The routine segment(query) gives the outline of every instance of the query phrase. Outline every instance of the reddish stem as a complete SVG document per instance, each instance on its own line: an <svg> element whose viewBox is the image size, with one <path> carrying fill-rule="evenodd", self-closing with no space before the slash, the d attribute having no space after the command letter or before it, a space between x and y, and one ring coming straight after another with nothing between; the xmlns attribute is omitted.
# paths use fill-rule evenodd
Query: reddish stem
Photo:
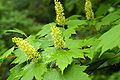
<svg viewBox="0 0 120 80"><path fill-rule="evenodd" d="M24 36L27 38L28 37L24 32Z"/></svg>
<svg viewBox="0 0 120 80"><path fill-rule="evenodd" d="M81 26L81 27L86 29L95 33L99 33L96 31L95 31L83 26Z"/></svg>
<svg viewBox="0 0 120 80"><path fill-rule="evenodd" d="M111 65L98 68L95 70L101 70L102 69L111 67L115 65L116 64L113 65ZM109 59L109 60L113 60L114 59L120 57L120 55L117 56ZM120 62L118 63L116 65L120 63Z"/></svg>
<svg viewBox="0 0 120 80"><path fill-rule="evenodd" d="M60 71L61 71L59 67L58 69L58 66L54 66L52 67Z"/></svg>
<svg viewBox="0 0 120 80"><path fill-rule="evenodd" d="M115 65L116 65L120 64L120 62L112 65L111 65L98 68L95 70L99 70L111 67Z"/></svg>
<svg viewBox="0 0 120 80"><path fill-rule="evenodd" d="M8 56L8 58L16 58L16 56Z"/></svg>

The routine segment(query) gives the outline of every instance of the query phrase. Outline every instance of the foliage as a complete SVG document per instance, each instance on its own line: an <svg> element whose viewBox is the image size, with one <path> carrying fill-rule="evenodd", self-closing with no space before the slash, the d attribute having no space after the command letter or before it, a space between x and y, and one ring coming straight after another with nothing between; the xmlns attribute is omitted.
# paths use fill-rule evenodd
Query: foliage
<svg viewBox="0 0 120 80"><path fill-rule="evenodd" d="M3 15L7 15L6 10L1 17L1 26L7 26L7 28L3 29L1 28L2 31L1 38L4 36L3 31L13 33L19 33L19 35L14 34L14 36L16 36L13 40L16 44L11 48L7 50L4 54L0 56L0 63L4 63L5 60L10 57L15 58L10 62L15 66L10 69L10 76L6 79L9 80L34 80L32 79L41 80L98 80L100 79L107 80L105 76L110 76L108 80L111 80L111 79L115 80L118 79L120 67L119 69L120 59L120 38L119 40L120 34L119 36L120 30L120 10L117 4L118 4L117 0L113 1L117 3L112 6L111 2L114 0L108 0L100 4L100 7L94 7L94 6L98 3L94 0L91 1L92 5L94 2L93 8L94 9L92 13L96 10L94 19L87 20L84 15L80 16L81 15L74 15L64 20L64 23L60 20L64 15L63 9L61 5L63 1L54 0L54 2L58 2L55 5L57 18L56 21L48 24L45 24L38 33L31 35L27 36L26 33L31 34L29 26L35 26L39 27L39 25L36 25L32 19L27 18L27 14L23 15L22 16L23 11L20 13L19 11L15 11L12 9L10 9L10 15L5 16ZM65 2L63 3L66 7L68 11L72 13L72 12L76 6L77 9L79 5L80 8L80 6L78 2L82 3L86 3L82 0L70 0L72 1L65 0ZM53 3L53 1L49 0L45 0L40 2L48 4ZM99 70L101 70L105 68L110 68L104 70L103 74L99 73ZM104 8L105 12L99 12L102 11L105 5L105 3L110 3ZM81 7L80 11L76 11L76 13L78 13L85 9L84 7ZM111 73L107 74L111 69L112 66L116 69L113 69ZM36 3L37 1L30 0L29 4L33 2ZM109 11L110 7L114 7L114 9L116 10L110 10ZM15 38L18 37L19 36L24 38ZM9 9L7 8L3 8L4 10ZM102 76L104 75L104 78L98 76ZM69 4L71 7L68 8ZM91 10L92 12L92 8L90 8ZM24 29L22 29L23 27L24 25ZM5 30L7 29L11 29L9 30ZM16 28L17 26L17 29L13 29ZM58 11L61 10L60 12ZM95 74L97 73L98 75Z"/></svg>
<svg viewBox="0 0 120 80"><path fill-rule="evenodd" d="M12 3L11 2L7 2L4 7L4 3L2 0L0 3L0 13L1 11L0 22L1 22L0 25L0 44L3 46L0 47L0 51L5 48L6 48L7 45L8 48L12 46L10 44L13 44L11 43L10 42L11 42L10 37L8 38L4 38L9 36L11 35L9 34L5 34L4 30L5 32L5 30L17 28L23 30L23 31L29 33L27 34L35 33L35 30L31 31L31 28L35 27L35 29L38 29L36 28L41 29L37 27L39 26L40 28L40 25L39 25L35 23L34 24L34 19L32 19L28 18L26 12L22 13L24 12L20 12L16 10L15 11L12 5L11 7ZM3 41L5 41L9 42L9 45L7 43L5 46L5 42ZM29 32L25 29L27 28L29 31Z"/></svg>

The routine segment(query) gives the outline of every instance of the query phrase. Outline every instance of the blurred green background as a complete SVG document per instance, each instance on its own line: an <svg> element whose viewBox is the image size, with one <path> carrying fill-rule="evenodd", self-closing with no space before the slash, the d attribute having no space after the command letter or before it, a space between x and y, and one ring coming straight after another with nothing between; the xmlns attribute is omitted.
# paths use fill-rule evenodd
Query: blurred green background
<svg viewBox="0 0 120 80"><path fill-rule="evenodd" d="M11 38L14 36L18 36L25 37L18 34L12 34L3 32L6 30L15 29L15 28L19 29L23 31L28 35L35 34L40 30L41 30L42 25L55 21L55 15L54 4L54 0L0 0L0 46L0 55L1 55L8 49L13 45ZM106 15L110 12L115 11L115 10L120 8L120 0L91 0L93 8L94 14L95 12L95 17L98 18ZM86 19L85 16L85 12L84 8L85 0L61 0L62 3L64 7L65 13L66 18L67 18L73 15L81 15L80 19ZM92 76L89 76L94 80L120 80L120 71L116 71L119 69L108 68L104 70L100 70L93 73ZM12 60L13 59L9 58L1 64L0 65L0 80L6 80L9 75L10 75L9 70L9 69L15 65L10 64L10 63ZM118 68L120 68L119 66Z"/></svg>

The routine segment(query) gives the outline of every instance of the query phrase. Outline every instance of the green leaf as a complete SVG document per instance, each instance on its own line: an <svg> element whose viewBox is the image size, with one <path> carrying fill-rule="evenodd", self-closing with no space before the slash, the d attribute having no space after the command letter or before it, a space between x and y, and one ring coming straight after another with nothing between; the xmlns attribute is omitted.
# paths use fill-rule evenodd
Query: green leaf
<svg viewBox="0 0 120 80"><path fill-rule="evenodd" d="M24 68L24 64L19 64L17 65L11 69L10 70L11 75L9 76L7 80L19 80L19 78L16 79L15 77L22 69L23 66Z"/></svg>
<svg viewBox="0 0 120 80"><path fill-rule="evenodd" d="M73 60L71 54L64 50L59 50L55 48L49 48L45 49L45 50L42 54L42 56L45 58L43 59L47 61L45 61L46 63L56 60L56 65L59 65L57 66L61 69L62 73L64 70L68 65L69 63L70 65Z"/></svg>
<svg viewBox="0 0 120 80"><path fill-rule="evenodd" d="M107 63L109 63L111 65L116 64L120 62L120 53L114 55L111 57L115 59L108 60ZM114 58L115 57L117 58Z"/></svg>
<svg viewBox="0 0 120 80"><path fill-rule="evenodd" d="M119 19L117 20L112 24L120 24L120 19Z"/></svg>
<svg viewBox="0 0 120 80"><path fill-rule="evenodd" d="M4 59L8 57L6 56L8 56L13 52L14 48L13 46L12 48L11 48L5 52L1 57L0 55L0 59Z"/></svg>
<svg viewBox="0 0 120 80"><path fill-rule="evenodd" d="M22 31L18 29L14 29L16 30L5 30L5 33L18 33L23 35L26 34Z"/></svg>
<svg viewBox="0 0 120 80"><path fill-rule="evenodd" d="M66 39L64 40L69 39L69 36L70 38L72 34L76 34L76 32L73 28L69 28L63 31L63 37Z"/></svg>
<svg viewBox="0 0 120 80"><path fill-rule="evenodd" d="M120 46L120 37L119 39L120 35L120 24L115 26L114 27L102 35L99 39L100 41L96 49L100 48L101 47L102 47L102 51L101 56L102 54L103 53L109 49L112 49L117 46Z"/></svg>
<svg viewBox="0 0 120 80"><path fill-rule="evenodd" d="M81 15L73 15L68 18L66 19L69 20L79 20L77 19L81 17Z"/></svg>
<svg viewBox="0 0 120 80"><path fill-rule="evenodd" d="M77 40L67 39L65 42L65 48L73 49L76 48L82 48L82 40Z"/></svg>
<svg viewBox="0 0 120 80"><path fill-rule="evenodd" d="M53 41L52 37L50 33L48 35L43 38L39 39L39 40L41 44L41 46L40 47L44 49L45 48L50 47L48 46L53 46L54 44L54 39Z"/></svg>
<svg viewBox="0 0 120 80"><path fill-rule="evenodd" d="M57 64L60 69L61 69L61 70L63 74L64 69L69 65L67 64L71 64L73 60L71 54L64 50L61 50L57 51L55 58L56 56L56 66Z"/></svg>
<svg viewBox="0 0 120 80"><path fill-rule="evenodd" d="M65 71L63 75L64 79L65 80L92 80L88 77L89 75L84 72L83 72L86 68L86 66L75 65L71 65L73 66L68 67Z"/></svg>
<svg viewBox="0 0 120 80"><path fill-rule="evenodd" d="M66 69L64 73L62 75L60 71L54 69L50 71L48 71L45 75L43 80L91 80L86 73L82 72L86 69L86 66L75 65L71 65L73 66L70 66Z"/></svg>
<svg viewBox="0 0 120 80"><path fill-rule="evenodd" d="M84 58L84 52L83 54L84 50L76 49L72 49L68 51L71 55L72 57L77 58Z"/></svg>
<svg viewBox="0 0 120 80"><path fill-rule="evenodd" d="M103 25L109 25L114 21L120 18L120 10L113 12L104 17L101 21L102 22L98 22L96 25L97 29L101 27Z"/></svg>
<svg viewBox="0 0 120 80"><path fill-rule="evenodd" d="M120 1L118 0L113 4L116 5L119 3L120 3Z"/></svg>
<svg viewBox="0 0 120 80"><path fill-rule="evenodd" d="M20 64L28 60L29 59L26 54L25 54L23 50L19 49L18 49L14 51L15 56L18 57L11 63L19 63Z"/></svg>
<svg viewBox="0 0 120 80"><path fill-rule="evenodd" d="M33 62L29 64L24 67L23 69L16 77L22 76L21 80L33 80L34 76L37 80L41 80L44 78L42 77L45 72L47 71L46 66L44 63L35 63Z"/></svg>
<svg viewBox="0 0 120 80"><path fill-rule="evenodd" d="M62 76L60 71L58 71L55 69L52 70L47 72L45 75L43 80L62 80Z"/></svg>
<svg viewBox="0 0 120 80"><path fill-rule="evenodd" d="M110 76L109 76L108 80L120 80L120 76L119 78L120 74L120 71L114 73Z"/></svg>
<svg viewBox="0 0 120 80"><path fill-rule="evenodd" d="M86 47L90 47L96 44L97 43L97 39L93 38L88 38L90 39L84 39L82 43L82 46Z"/></svg>
<svg viewBox="0 0 120 80"><path fill-rule="evenodd" d="M37 33L39 34L35 35L41 37L47 35L45 34L49 34L51 30L51 26L55 26L55 23L50 23L42 27L42 30L39 32Z"/></svg>
<svg viewBox="0 0 120 80"><path fill-rule="evenodd" d="M64 69L70 64L72 63L73 59L71 58L84 58L84 54L83 54L82 50L78 49L68 50L70 51L63 50L59 50L55 48L46 48L45 51L44 50L41 56L44 58L46 64L47 63L55 60L56 62L56 64L61 70L63 74Z"/></svg>
<svg viewBox="0 0 120 80"><path fill-rule="evenodd" d="M117 11L116 11L112 13L109 14L102 19L102 23L103 22L106 24L110 24L110 22L114 22L112 21L116 20L120 18L120 10L119 10Z"/></svg>
<svg viewBox="0 0 120 80"><path fill-rule="evenodd" d="M109 7L110 9L110 4L107 4L104 3L100 4L100 5L95 14L97 15L95 16L100 16L105 15L108 11Z"/></svg>
<svg viewBox="0 0 120 80"><path fill-rule="evenodd" d="M41 44L38 38L37 40L36 37L32 35L30 35L26 40L27 42L33 46L35 50L38 50L40 48Z"/></svg>
<svg viewBox="0 0 120 80"><path fill-rule="evenodd" d="M68 21L64 24L68 25L68 28L78 28L78 25L88 24L86 22L86 20L70 20Z"/></svg>
<svg viewBox="0 0 120 80"><path fill-rule="evenodd" d="M57 58L55 57L54 57L56 53L56 48L52 47L49 47L47 48L42 52L41 57L43 57L44 62L47 63L48 63L55 60Z"/></svg>
<svg viewBox="0 0 120 80"><path fill-rule="evenodd" d="M93 58L95 54L94 51L96 48L96 46L90 48L88 49L83 50L86 51L84 52L88 54L84 54L90 58L90 59L94 59Z"/></svg>

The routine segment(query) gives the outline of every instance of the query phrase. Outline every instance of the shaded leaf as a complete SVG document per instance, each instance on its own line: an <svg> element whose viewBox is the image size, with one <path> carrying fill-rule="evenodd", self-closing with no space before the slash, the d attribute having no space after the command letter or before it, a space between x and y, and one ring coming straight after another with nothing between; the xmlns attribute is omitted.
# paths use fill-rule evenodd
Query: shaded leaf
<svg viewBox="0 0 120 80"><path fill-rule="evenodd" d="M71 65L73 66L68 67L65 71L63 75L64 79L65 80L92 80L88 77L88 73L87 75L85 72L83 72L86 68L86 66L75 65Z"/></svg>
<svg viewBox="0 0 120 80"><path fill-rule="evenodd" d="M45 72L47 71L46 66L44 63L35 63L33 62L29 64L24 67L23 69L16 77L22 76L21 80L33 80L34 76L37 80L41 80L44 78L42 77Z"/></svg>
<svg viewBox="0 0 120 80"><path fill-rule="evenodd" d="M5 30L5 33L18 33L23 35L26 34L22 31L18 29L14 29L16 30Z"/></svg>
<svg viewBox="0 0 120 80"><path fill-rule="evenodd" d="M78 25L88 24L86 22L86 20L70 20L66 22L66 25L68 25L68 27L73 28L78 28Z"/></svg>
<svg viewBox="0 0 120 80"><path fill-rule="evenodd" d="M13 46L12 48L11 48L5 52L1 57L0 55L0 59L4 59L8 57L6 56L8 56L13 52L14 48Z"/></svg>
<svg viewBox="0 0 120 80"><path fill-rule="evenodd" d="M103 53L109 49L112 49L117 46L120 46L120 37L119 39L120 35L120 24L115 26L114 27L102 35L99 39L100 41L97 47L97 49L101 47L102 47L102 51L101 56L102 54Z"/></svg>
<svg viewBox="0 0 120 80"><path fill-rule="evenodd" d="M11 75L9 76L7 80L19 80L21 78L19 77L20 78L15 78L15 76L23 69L21 68L25 66L23 64L19 64L17 65L11 69L10 70Z"/></svg>
<svg viewBox="0 0 120 80"><path fill-rule="evenodd" d="M23 50L19 49L18 49L14 51L15 56L18 57L11 63L19 63L20 64L28 60L29 59L26 54L25 54Z"/></svg>

